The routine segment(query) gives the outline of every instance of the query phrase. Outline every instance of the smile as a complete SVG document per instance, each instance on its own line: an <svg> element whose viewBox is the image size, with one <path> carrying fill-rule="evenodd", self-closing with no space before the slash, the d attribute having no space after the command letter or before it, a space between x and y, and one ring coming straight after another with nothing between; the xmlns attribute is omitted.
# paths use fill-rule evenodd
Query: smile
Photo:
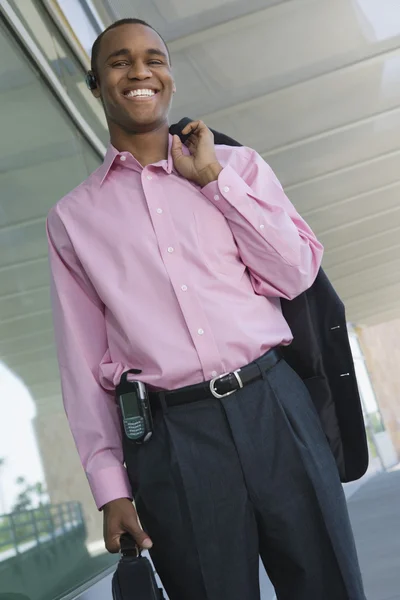
<svg viewBox="0 0 400 600"><path fill-rule="evenodd" d="M157 91L150 89L139 89L135 90L128 90L122 93L127 98L131 100L147 100L152 98L156 95Z"/></svg>

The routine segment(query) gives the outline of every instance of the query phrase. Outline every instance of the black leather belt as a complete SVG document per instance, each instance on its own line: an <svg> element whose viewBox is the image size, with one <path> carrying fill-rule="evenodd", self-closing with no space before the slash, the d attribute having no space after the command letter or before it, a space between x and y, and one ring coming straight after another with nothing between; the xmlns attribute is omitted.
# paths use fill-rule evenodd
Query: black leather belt
<svg viewBox="0 0 400 600"><path fill-rule="evenodd" d="M282 358L282 353L280 349L276 348L269 351L260 358L257 362L253 362L233 372L220 375L209 381L190 386L188 386L175 390L163 392L167 406L175 406L203 400L214 397L218 399L228 396L240 389L262 377L260 369L266 372L276 365ZM160 392L153 392L149 392L150 403L153 410L161 407L160 396Z"/></svg>

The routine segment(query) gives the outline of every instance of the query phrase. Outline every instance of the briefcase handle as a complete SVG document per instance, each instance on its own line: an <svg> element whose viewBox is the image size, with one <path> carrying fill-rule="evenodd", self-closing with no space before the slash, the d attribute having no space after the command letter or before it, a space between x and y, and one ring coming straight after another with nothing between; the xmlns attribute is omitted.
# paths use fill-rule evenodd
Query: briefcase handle
<svg viewBox="0 0 400 600"><path fill-rule="evenodd" d="M133 556L137 557L141 555L141 551L132 535L126 532L120 536L120 540L121 554L125 556Z"/></svg>

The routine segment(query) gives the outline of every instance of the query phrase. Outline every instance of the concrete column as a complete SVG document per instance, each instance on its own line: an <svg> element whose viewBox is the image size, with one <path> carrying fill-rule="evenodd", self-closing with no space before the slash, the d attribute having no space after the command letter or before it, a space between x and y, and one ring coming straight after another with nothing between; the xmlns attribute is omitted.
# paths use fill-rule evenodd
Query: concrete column
<svg viewBox="0 0 400 600"><path fill-rule="evenodd" d="M393 321L377 325L358 327L357 332L361 348L365 358L366 364L376 396L386 429L390 435L394 447L397 454L397 459L400 460L400 318Z"/></svg>

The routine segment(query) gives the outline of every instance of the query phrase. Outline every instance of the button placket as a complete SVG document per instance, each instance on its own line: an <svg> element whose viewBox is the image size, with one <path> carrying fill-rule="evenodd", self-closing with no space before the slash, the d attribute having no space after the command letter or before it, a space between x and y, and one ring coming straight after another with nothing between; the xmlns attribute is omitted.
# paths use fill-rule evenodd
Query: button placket
<svg viewBox="0 0 400 600"><path fill-rule="evenodd" d="M143 189L153 225L156 239L170 281L175 291L175 295L181 309L185 322L190 333L203 371L206 378L220 360L219 350L209 326L207 316L196 292L196 288L188 279L189 266L180 250L179 237L171 213L171 209L165 197L165 188L163 184L163 174L154 172L151 180L147 179L147 173L143 174L142 181Z"/></svg>

